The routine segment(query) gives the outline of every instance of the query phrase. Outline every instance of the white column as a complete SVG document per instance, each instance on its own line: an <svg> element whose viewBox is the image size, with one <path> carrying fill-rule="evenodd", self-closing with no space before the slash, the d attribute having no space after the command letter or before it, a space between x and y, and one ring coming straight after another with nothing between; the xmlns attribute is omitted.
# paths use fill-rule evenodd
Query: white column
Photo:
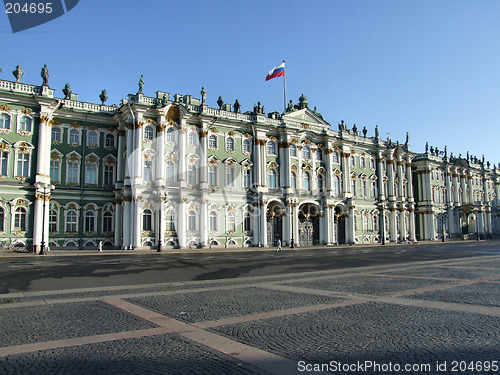
<svg viewBox="0 0 500 375"><path fill-rule="evenodd" d="M253 245L257 247L262 245L260 242L260 205L258 200L255 200L252 204L252 227L253 241Z"/></svg>
<svg viewBox="0 0 500 375"><path fill-rule="evenodd" d="M178 174L179 180L179 184L181 188L185 188L187 183L186 178L186 133L185 120L181 118L179 132L179 169Z"/></svg>
<svg viewBox="0 0 500 375"><path fill-rule="evenodd" d="M138 200L134 200L132 205L134 226L132 242L133 249L137 249L137 248L141 247L142 222L141 217L142 219L142 209L139 204Z"/></svg>
<svg viewBox="0 0 500 375"><path fill-rule="evenodd" d="M165 246L165 233L166 229L165 214L165 203L164 201L161 197L158 202L159 206L158 213L158 217L156 227L158 231L158 237L161 242L162 247Z"/></svg>
<svg viewBox="0 0 500 375"><path fill-rule="evenodd" d="M206 248L208 245L208 199L206 194L203 194L202 198L201 213L201 224L200 222L201 228L201 244L202 248Z"/></svg>
<svg viewBox="0 0 500 375"><path fill-rule="evenodd" d="M208 166L207 161L208 149L207 130L204 128L208 125L203 124L203 128L200 132L201 153L200 158L200 189L208 189ZM208 233L207 238L208 240Z"/></svg>
<svg viewBox="0 0 500 375"><path fill-rule="evenodd" d="M131 247L131 232L132 234L131 225L131 197L127 197L124 197L124 204L123 225L124 229L123 236L123 245L122 247L126 249Z"/></svg>
<svg viewBox="0 0 500 375"><path fill-rule="evenodd" d="M261 210L260 215L260 229L261 239L260 241L264 247L266 247L273 244L268 244L267 241L267 223L266 218L267 204L262 201L260 203Z"/></svg>
<svg viewBox="0 0 500 375"><path fill-rule="evenodd" d="M262 186L261 177L260 149L259 143L260 141L257 137L256 133L254 136L253 150L254 162L253 170L254 172L253 181L254 185L258 187Z"/></svg>
<svg viewBox="0 0 500 375"><path fill-rule="evenodd" d="M121 199L119 200L115 200L115 207L114 224L115 230L114 243L114 247L117 248L121 248L122 246L123 227L123 212L122 208L123 208ZM126 227L127 232L128 231L128 227Z"/></svg>
<svg viewBox="0 0 500 375"><path fill-rule="evenodd" d="M311 187L311 192L314 194L319 192L317 188L317 183L316 164L316 148L311 147L311 158L312 162L311 179L312 186Z"/></svg>
<svg viewBox="0 0 500 375"><path fill-rule="evenodd" d="M342 151L341 154L341 159L342 181L342 187L344 194L348 192L352 193L353 196L356 193L350 191L350 158L351 154L347 152Z"/></svg>
<svg viewBox="0 0 500 375"><path fill-rule="evenodd" d="M123 184L124 180L124 165L125 161L124 157L125 141L125 136L126 132L124 130L118 129L118 144L117 159L116 182L116 188L120 188Z"/></svg>
<svg viewBox="0 0 500 375"><path fill-rule="evenodd" d="M181 249L185 248L187 244L186 242L187 222L186 209L187 199L183 197L180 199L178 217L178 232L177 230L179 246Z"/></svg>
<svg viewBox="0 0 500 375"><path fill-rule="evenodd" d="M162 116L159 116L159 120L160 122L157 128L156 149L157 147L156 162L156 186L164 186L166 182L165 175L166 177L165 154L165 131L166 125L163 123Z"/></svg>

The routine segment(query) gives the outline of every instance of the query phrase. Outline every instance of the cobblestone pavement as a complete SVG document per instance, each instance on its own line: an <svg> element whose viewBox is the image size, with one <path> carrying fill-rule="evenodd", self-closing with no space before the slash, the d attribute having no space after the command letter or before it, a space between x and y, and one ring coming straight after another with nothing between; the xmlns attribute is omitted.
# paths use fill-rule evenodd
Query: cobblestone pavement
<svg viewBox="0 0 500 375"><path fill-rule="evenodd" d="M500 374L500 257L492 255L449 260L419 262L283 275L276 277L251 277L213 281L205 281L44 292L30 292L0 295L0 374L125 374L312 374L317 373L356 374Z"/></svg>

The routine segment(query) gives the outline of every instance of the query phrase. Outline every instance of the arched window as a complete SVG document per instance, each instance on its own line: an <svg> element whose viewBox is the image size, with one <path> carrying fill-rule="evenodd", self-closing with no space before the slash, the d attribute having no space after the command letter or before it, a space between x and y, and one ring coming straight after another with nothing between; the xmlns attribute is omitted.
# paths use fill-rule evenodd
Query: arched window
<svg viewBox="0 0 500 375"><path fill-rule="evenodd" d="M244 139L246 140L243 140L243 152L245 153L249 153L251 152L251 148L250 141L248 139Z"/></svg>
<svg viewBox="0 0 500 375"><path fill-rule="evenodd" d="M297 178L295 172L291 172L291 188L295 190L296 188L297 190Z"/></svg>
<svg viewBox="0 0 500 375"><path fill-rule="evenodd" d="M217 166L215 165L210 165L208 169L209 179L209 185L213 186L217 186L218 185L217 172Z"/></svg>
<svg viewBox="0 0 500 375"><path fill-rule="evenodd" d="M193 131L189 133L188 138L188 145L192 147L195 147L197 142L197 136L196 132Z"/></svg>
<svg viewBox="0 0 500 375"><path fill-rule="evenodd" d="M236 232L236 228L235 213L232 211L231 211L227 213L227 232Z"/></svg>
<svg viewBox="0 0 500 375"><path fill-rule="evenodd" d="M290 151L290 156L293 157L297 157L297 149L295 145L291 144L289 149Z"/></svg>
<svg viewBox="0 0 500 375"><path fill-rule="evenodd" d="M350 158L350 165L351 167L355 167L356 166L355 159L354 155L351 155Z"/></svg>
<svg viewBox="0 0 500 375"><path fill-rule="evenodd" d="M308 146L304 146L302 150L304 160L305 159L310 159L311 157L311 152L309 147Z"/></svg>
<svg viewBox="0 0 500 375"><path fill-rule="evenodd" d="M17 231L26 231L26 220L27 214L25 208L21 207L19 207L15 210L14 217L14 230Z"/></svg>
<svg viewBox="0 0 500 375"><path fill-rule="evenodd" d="M213 232L217 232L218 230L218 216L216 211L211 211L209 215L209 231Z"/></svg>
<svg viewBox="0 0 500 375"><path fill-rule="evenodd" d="M115 168L114 164L105 164L104 167L104 185L106 186L110 186L114 185L115 181L115 176L114 172Z"/></svg>
<svg viewBox="0 0 500 375"><path fill-rule="evenodd" d="M370 159L370 167L371 169L375 169L375 159L376 158L372 157Z"/></svg>
<svg viewBox="0 0 500 375"><path fill-rule="evenodd" d="M73 129L72 128L69 132L69 143L74 144L79 144L80 142L80 135L78 131L79 130Z"/></svg>
<svg viewBox="0 0 500 375"><path fill-rule="evenodd" d="M366 160L364 156L361 156L360 159L360 164L361 168L366 168Z"/></svg>
<svg viewBox="0 0 500 375"><path fill-rule="evenodd" d="M274 141L268 141L267 144L267 154L272 155L276 155L276 145Z"/></svg>
<svg viewBox="0 0 500 375"><path fill-rule="evenodd" d="M188 214L188 231L194 232L195 230L196 232L196 213L194 210L190 210Z"/></svg>
<svg viewBox="0 0 500 375"><path fill-rule="evenodd" d="M217 149L217 136L212 134L213 135L210 135L208 142L209 148L214 150Z"/></svg>
<svg viewBox="0 0 500 375"><path fill-rule="evenodd" d="M97 132L93 131L89 131L91 132L88 132L87 142L88 146L97 146L98 144L98 136Z"/></svg>
<svg viewBox="0 0 500 375"><path fill-rule="evenodd" d="M77 214L75 210L73 209L69 209L66 215L66 232L76 232L77 230Z"/></svg>
<svg viewBox="0 0 500 375"><path fill-rule="evenodd" d="M53 142L57 142L57 143L61 142L61 129L57 127L52 127L51 132L51 141Z"/></svg>
<svg viewBox="0 0 500 375"><path fill-rule="evenodd" d="M166 132L166 142L171 143L175 143L175 133L173 127L169 127Z"/></svg>
<svg viewBox="0 0 500 375"><path fill-rule="evenodd" d="M276 189L276 171L273 169L269 169L268 172L268 188L271 189Z"/></svg>
<svg viewBox="0 0 500 375"><path fill-rule="evenodd" d="M310 176L309 172L305 171L303 177L303 190L306 191L310 191L311 188L310 183Z"/></svg>
<svg viewBox="0 0 500 375"><path fill-rule="evenodd" d="M22 116L20 120L20 129L18 130L22 131L31 132L32 128L32 119L27 116Z"/></svg>
<svg viewBox="0 0 500 375"><path fill-rule="evenodd" d="M1 113L0 116L0 128L3 129L10 129L10 125L11 119L9 115L5 113Z"/></svg>
<svg viewBox="0 0 500 375"><path fill-rule="evenodd" d="M175 218L174 214L172 210L168 210L166 214L166 231L173 232L171 231L175 231Z"/></svg>
<svg viewBox="0 0 500 375"><path fill-rule="evenodd" d="M335 196L336 196L340 195L341 191L341 186L340 177L338 176L334 176L333 179L333 192Z"/></svg>
<svg viewBox="0 0 500 375"><path fill-rule="evenodd" d="M378 231L379 230L378 225L378 219L377 215L373 215L372 220L373 229L374 231Z"/></svg>
<svg viewBox="0 0 500 375"><path fill-rule="evenodd" d="M57 210L53 209L51 209L49 213L49 232L53 233L59 231L57 230L58 224L58 214Z"/></svg>
<svg viewBox="0 0 500 375"><path fill-rule="evenodd" d="M166 164L166 181L170 183L176 182L175 181L175 166L173 161L168 161Z"/></svg>
<svg viewBox="0 0 500 375"><path fill-rule="evenodd" d="M114 135L110 134L106 134L105 139L105 147L115 147L115 139Z"/></svg>
<svg viewBox="0 0 500 375"><path fill-rule="evenodd" d="M0 207L0 230L1 232L5 231L5 211L3 207Z"/></svg>
<svg viewBox="0 0 500 375"><path fill-rule="evenodd" d="M151 210L149 209L145 209L143 212L143 223L142 230L145 231L152 231L152 223L153 215Z"/></svg>
<svg viewBox="0 0 500 375"><path fill-rule="evenodd" d="M112 212L108 211L106 211L103 216L103 232L113 232L114 228L113 227L113 216Z"/></svg>
<svg viewBox="0 0 500 375"><path fill-rule="evenodd" d="M321 149L319 148L317 148L316 152L316 156L318 161L322 161L323 159L323 153Z"/></svg>
<svg viewBox="0 0 500 375"><path fill-rule="evenodd" d="M339 163L339 156L338 152L334 150L332 155L333 163Z"/></svg>
<svg viewBox="0 0 500 375"><path fill-rule="evenodd" d="M95 211L86 211L85 214L85 220L84 231L87 232L95 232L95 228L96 220Z"/></svg>
<svg viewBox="0 0 500 375"><path fill-rule="evenodd" d="M322 174L320 172L317 177L317 188L318 192L319 192L323 191L324 185L324 179Z"/></svg>
<svg viewBox="0 0 500 375"><path fill-rule="evenodd" d="M144 129L144 140L147 141L152 141L154 137L154 131L152 127L150 126L146 126Z"/></svg>
<svg viewBox="0 0 500 375"><path fill-rule="evenodd" d="M230 151L231 152L235 150L235 145L234 138L230 137L229 136L226 140L226 151Z"/></svg>

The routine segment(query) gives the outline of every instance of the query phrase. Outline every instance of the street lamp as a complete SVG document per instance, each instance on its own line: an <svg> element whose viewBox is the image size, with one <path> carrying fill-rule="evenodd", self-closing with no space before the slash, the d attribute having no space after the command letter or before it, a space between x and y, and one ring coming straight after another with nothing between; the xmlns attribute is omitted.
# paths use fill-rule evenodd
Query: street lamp
<svg viewBox="0 0 500 375"><path fill-rule="evenodd" d="M445 242L445 213L443 213L441 214L442 230L442 242Z"/></svg>
<svg viewBox="0 0 500 375"><path fill-rule="evenodd" d="M291 203L291 235L290 248L294 249L293 248L295 247L294 242L294 216L293 207L293 203Z"/></svg>
<svg viewBox="0 0 500 375"><path fill-rule="evenodd" d="M162 236L162 223L163 219L162 210L162 198L163 197L159 196L159 203L158 218L159 222L158 237L158 241L157 252L162 252L161 248L162 244L161 238Z"/></svg>

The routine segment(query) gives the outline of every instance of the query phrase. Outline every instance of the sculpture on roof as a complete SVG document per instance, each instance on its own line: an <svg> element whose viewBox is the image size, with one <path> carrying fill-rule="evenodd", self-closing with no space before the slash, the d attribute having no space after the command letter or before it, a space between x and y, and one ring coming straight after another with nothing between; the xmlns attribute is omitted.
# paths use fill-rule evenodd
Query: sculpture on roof
<svg viewBox="0 0 500 375"><path fill-rule="evenodd" d="M234 112L236 113L240 113L240 109L241 107L239 102L238 99L236 99L234 105L233 104Z"/></svg>
<svg viewBox="0 0 500 375"><path fill-rule="evenodd" d="M292 100L290 100L287 107L286 112L290 112L294 111L294 106Z"/></svg>
<svg viewBox="0 0 500 375"><path fill-rule="evenodd" d="M43 80L42 86L48 86L49 74L48 69L46 63L43 68L41 70L41 76Z"/></svg>
<svg viewBox="0 0 500 375"><path fill-rule="evenodd" d="M16 79L16 82L19 82L22 77L24 76L24 72L22 72L22 69L20 65L17 65L15 70L12 73Z"/></svg>
<svg viewBox="0 0 500 375"><path fill-rule="evenodd" d="M219 109L222 109L222 107L224 103L224 102L221 97L220 95L217 101L217 103L219 107Z"/></svg>
<svg viewBox="0 0 500 375"><path fill-rule="evenodd" d="M354 124L352 129L354 134L356 135L357 133L357 126L358 125Z"/></svg>
<svg viewBox="0 0 500 375"><path fill-rule="evenodd" d="M144 81L143 76L142 74L138 83L139 89L137 93L137 94L141 94L143 93Z"/></svg>
<svg viewBox="0 0 500 375"><path fill-rule="evenodd" d="M62 90L63 94L65 95L64 99L66 100L70 100L71 98L72 90L70 88L69 82L68 84L67 82Z"/></svg>
<svg viewBox="0 0 500 375"><path fill-rule="evenodd" d="M104 105L104 104L108 98L107 93L105 89L104 88L99 96L100 100L101 100L101 104Z"/></svg>
<svg viewBox="0 0 500 375"><path fill-rule="evenodd" d="M429 146L427 141L425 147L425 153L427 154L429 150Z"/></svg>
<svg viewBox="0 0 500 375"><path fill-rule="evenodd" d="M378 139L379 137L379 130L378 125L376 125L375 130L375 138Z"/></svg>
<svg viewBox="0 0 500 375"><path fill-rule="evenodd" d="M203 106L206 102L206 92L204 87L202 87L200 94L201 92L201 103Z"/></svg>
<svg viewBox="0 0 500 375"><path fill-rule="evenodd" d="M366 126L364 126L362 131L364 139L365 137L366 139L367 132L367 130Z"/></svg>

